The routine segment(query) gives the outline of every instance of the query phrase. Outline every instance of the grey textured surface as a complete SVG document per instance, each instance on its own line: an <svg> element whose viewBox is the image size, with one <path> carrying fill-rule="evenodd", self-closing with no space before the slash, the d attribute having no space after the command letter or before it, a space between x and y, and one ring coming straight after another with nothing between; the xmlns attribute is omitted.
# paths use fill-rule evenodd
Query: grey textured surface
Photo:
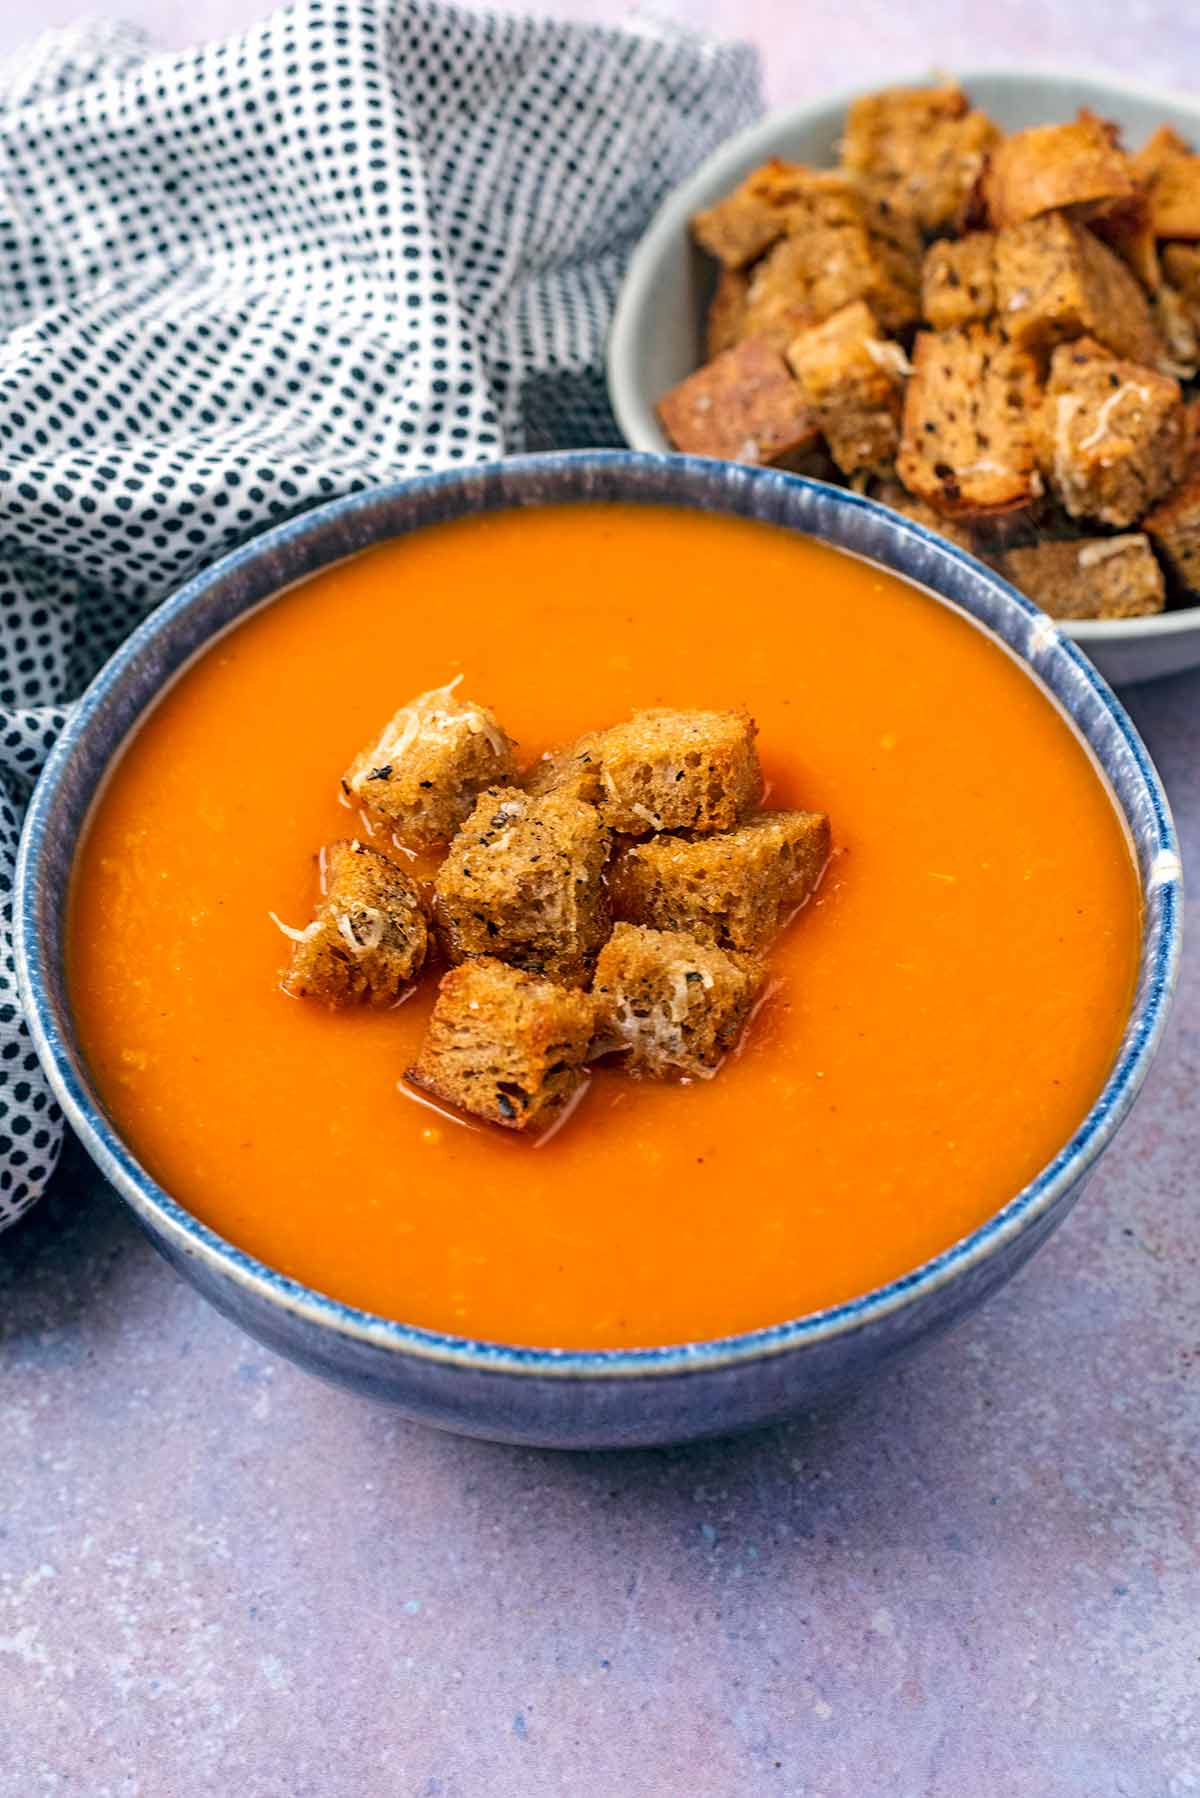
<svg viewBox="0 0 1200 1798"><path fill-rule="evenodd" d="M242 1798L561 1798L562 1793L651 1795L777 1793L819 1798L1184 1798L1200 1789L1200 1305L1196 1220L1200 1059L1200 944L1194 936L1168 1041L1133 1117L1064 1228L1013 1285L958 1330L836 1411L734 1442L579 1459L442 1438L313 1380L251 1345L163 1266L121 1207L71 1158L51 1200L0 1243L0 1507L0 1794L184 1798L236 1790ZM1200 880L1200 676L1185 676L1128 695L1173 796L1192 881Z"/></svg>

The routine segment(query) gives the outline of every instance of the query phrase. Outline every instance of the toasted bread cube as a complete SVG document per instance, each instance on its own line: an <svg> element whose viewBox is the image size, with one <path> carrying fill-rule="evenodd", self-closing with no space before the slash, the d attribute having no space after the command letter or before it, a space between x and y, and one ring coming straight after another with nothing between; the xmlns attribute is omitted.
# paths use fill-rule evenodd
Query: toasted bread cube
<svg viewBox="0 0 1200 1798"><path fill-rule="evenodd" d="M609 849L609 835L595 808L562 791L535 797L514 787L485 792L454 840L434 882L434 918L443 951L451 963L484 954L568 982L583 981L608 930L609 912L602 876Z"/></svg>
<svg viewBox="0 0 1200 1798"><path fill-rule="evenodd" d="M796 181L809 171L776 158L754 170L734 192L693 216L690 222L693 239L728 270L740 270L758 259L788 228L789 210Z"/></svg>
<svg viewBox="0 0 1200 1798"><path fill-rule="evenodd" d="M826 171L798 171L789 208L788 232L751 272L742 327L744 335L759 336L783 349L801 328L821 321L857 299L867 300L887 332L903 330L918 317L920 244L914 227L874 196L839 173Z"/></svg>
<svg viewBox="0 0 1200 1798"><path fill-rule="evenodd" d="M994 259L995 239L991 232L975 231L958 240L937 240L926 251L922 269L922 316L935 330L945 330L988 319L996 308Z"/></svg>
<svg viewBox="0 0 1200 1798"><path fill-rule="evenodd" d="M300 933L283 926L295 945L282 984L290 996L313 998L335 1009L364 1002L377 1006L394 1004L420 972L428 951L428 930L419 890L408 875L383 855L358 841L339 841L326 846L321 855L323 895L311 923Z"/></svg>
<svg viewBox="0 0 1200 1798"><path fill-rule="evenodd" d="M1156 364L1160 372L1172 374L1182 380L1192 380L1200 369L1200 321L1194 308L1184 295L1164 281L1153 296L1152 307L1154 319L1163 350Z"/></svg>
<svg viewBox="0 0 1200 1798"><path fill-rule="evenodd" d="M762 778L754 743L757 728L747 713L652 709L636 713L628 722L611 728L602 738L602 790L598 802L601 817L613 832L633 836L667 830L721 831L731 828L761 797Z"/></svg>
<svg viewBox="0 0 1200 1798"><path fill-rule="evenodd" d="M1119 146L1113 127L1083 108L1073 123L1035 127L1010 135L993 148L982 184L990 223L998 230L1051 211L1079 207L1084 215L1129 200L1136 190L1129 158Z"/></svg>
<svg viewBox="0 0 1200 1798"><path fill-rule="evenodd" d="M813 410L835 462L846 475L887 466L895 460L903 395L903 377L909 365L899 345L882 339L874 317L864 302L857 301L796 337L786 354L789 364Z"/></svg>
<svg viewBox="0 0 1200 1798"><path fill-rule="evenodd" d="M1134 172L1146 187L1154 232L1158 238L1200 240L1200 159L1172 128L1163 125L1133 160Z"/></svg>
<svg viewBox="0 0 1200 1798"><path fill-rule="evenodd" d="M763 342L750 338L691 375L659 400L657 412L671 443L686 453L757 464L796 468L819 445L820 430L781 355Z"/></svg>
<svg viewBox="0 0 1200 1798"><path fill-rule="evenodd" d="M765 977L765 969L751 958L736 956L687 934L619 923L601 953L592 990L596 1011L596 1047L623 1052L628 1072L653 1077L709 1078L739 1039Z"/></svg>
<svg viewBox="0 0 1200 1798"><path fill-rule="evenodd" d="M976 555L981 553L969 524L942 515L911 493L897 481L888 479L880 483L871 491L871 498L945 538L954 545Z"/></svg>
<svg viewBox="0 0 1200 1798"><path fill-rule="evenodd" d="M969 110L967 98L955 84L919 89L889 89L854 101L848 112L841 158L846 169L885 186L895 205L913 217L925 232L935 232L959 221L965 213L988 152L1000 134L984 113Z"/></svg>
<svg viewBox="0 0 1200 1798"><path fill-rule="evenodd" d="M1084 335L1093 337L1117 354L1152 366L1162 350L1145 293L1126 264L1089 230L1056 211L1001 230L995 238L996 306L1006 335L1019 347L1041 355L1058 344Z"/></svg>
<svg viewBox="0 0 1200 1798"><path fill-rule="evenodd" d="M1033 359L987 326L973 324L953 331L918 334L913 357L913 374L907 386L897 473L907 489L947 516L983 516L1003 514L1028 505L1042 490L1036 462L1032 418L1041 391Z"/></svg>
<svg viewBox="0 0 1200 1798"><path fill-rule="evenodd" d="M615 917L625 921L688 933L702 941L737 951L762 951L816 889L829 859L831 844L829 821L822 813L779 810L754 813L730 831L701 836L665 834L625 845L610 864L609 889Z"/></svg>
<svg viewBox="0 0 1200 1798"><path fill-rule="evenodd" d="M515 776L514 744L487 707L455 697L454 683L419 694L394 714L377 741L356 757L343 779L343 791L391 829L400 842L414 849L449 841L472 808L478 793L490 785L502 784Z"/></svg>
<svg viewBox="0 0 1200 1798"><path fill-rule="evenodd" d="M1163 278L1148 193L1139 188L1130 199L1116 204L1089 219L1089 228L1119 256L1132 271L1144 289L1153 296Z"/></svg>
<svg viewBox="0 0 1200 1798"><path fill-rule="evenodd" d="M1192 244L1170 244L1163 247L1162 262L1165 278L1195 312L1200 313L1200 246Z"/></svg>
<svg viewBox="0 0 1200 1798"><path fill-rule="evenodd" d="M1126 536L1045 542L1009 550L1001 560L1001 570L1009 580L1053 618L1064 620L1093 618L1112 619L1160 613L1166 600L1162 571L1144 534Z"/></svg>
<svg viewBox="0 0 1200 1798"><path fill-rule="evenodd" d="M1114 358L1095 342L1083 339L1055 350L1040 423L1040 456L1054 492L1071 517L1089 517L1122 529L1136 521L1182 479L1189 448L1188 425L1178 382L1149 368Z"/></svg>
<svg viewBox="0 0 1200 1798"><path fill-rule="evenodd" d="M444 974L416 1064L406 1071L406 1080L446 1104L515 1131L542 1128L557 1117L582 1084L593 1030L594 1008L590 996L489 957L467 961Z"/></svg>
<svg viewBox="0 0 1200 1798"><path fill-rule="evenodd" d="M527 769L522 777L522 785L527 793L537 797L552 792L564 793L590 804L597 804L603 791L601 778L603 733L591 732L585 734L567 746L544 755Z"/></svg>
<svg viewBox="0 0 1200 1798"><path fill-rule="evenodd" d="M1182 589L1191 593L1200 592L1200 473L1193 473L1176 492L1143 519L1143 527L1149 534L1172 575Z"/></svg>
<svg viewBox="0 0 1200 1798"><path fill-rule="evenodd" d="M706 360L711 361L743 340L749 281L743 272L722 268L719 272L708 312L706 331Z"/></svg>

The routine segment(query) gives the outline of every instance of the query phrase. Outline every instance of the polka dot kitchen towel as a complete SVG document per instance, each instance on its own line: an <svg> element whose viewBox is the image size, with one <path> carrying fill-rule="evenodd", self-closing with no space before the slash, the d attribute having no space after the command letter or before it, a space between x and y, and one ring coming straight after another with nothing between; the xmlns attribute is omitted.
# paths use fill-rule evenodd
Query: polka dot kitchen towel
<svg viewBox="0 0 1200 1798"><path fill-rule="evenodd" d="M234 39L186 53L156 54L138 32L104 24L51 33L0 69L0 1062L0 1231L39 1197L55 1161L62 1132L19 1011L11 954L11 878L22 810L42 761L81 688L136 621L195 570L273 521L327 498L403 475L511 451L619 442L603 395L602 341L623 261L664 192L760 107L754 55L666 28L607 30L460 10L433 0L303 0Z"/></svg>

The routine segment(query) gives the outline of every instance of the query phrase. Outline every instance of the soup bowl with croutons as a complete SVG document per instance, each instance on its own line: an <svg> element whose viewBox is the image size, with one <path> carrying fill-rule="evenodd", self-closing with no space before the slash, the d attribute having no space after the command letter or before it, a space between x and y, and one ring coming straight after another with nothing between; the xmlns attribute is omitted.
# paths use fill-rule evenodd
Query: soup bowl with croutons
<svg viewBox="0 0 1200 1798"><path fill-rule="evenodd" d="M609 339L609 390L629 444L796 470L842 483L914 518L997 567L1119 684L1200 664L1200 154L1200 111L1195 102L1111 82L1024 71L971 74L832 99L764 119L720 148L665 204L631 260Z"/></svg>
<svg viewBox="0 0 1200 1798"><path fill-rule="evenodd" d="M488 1438L573 1447L669 1442L766 1423L839 1391L955 1321L1008 1278L1062 1218L1131 1106L1160 1039L1175 980L1181 917L1180 864L1163 790L1129 721L1089 664L988 567L917 523L829 484L712 461L602 452L511 460L339 500L271 531L201 574L150 618L100 673L49 759L26 821L18 878L19 970L39 1052L71 1125L161 1250L212 1302L281 1354L431 1423Z"/></svg>

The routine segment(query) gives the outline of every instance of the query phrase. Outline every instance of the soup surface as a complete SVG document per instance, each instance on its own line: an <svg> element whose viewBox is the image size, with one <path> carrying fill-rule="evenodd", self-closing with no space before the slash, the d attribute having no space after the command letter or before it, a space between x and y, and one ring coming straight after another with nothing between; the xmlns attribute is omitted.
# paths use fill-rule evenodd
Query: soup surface
<svg viewBox="0 0 1200 1798"><path fill-rule="evenodd" d="M961 615L878 569L771 526L652 507L574 506L464 520L367 551L263 607L194 663L136 733L105 789L79 855L70 932L70 980L85 1051L115 1123L155 1178L203 1220L250 1253L329 1294L412 1324L530 1345L627 1346L709 1337L787 1318L850 1297L910 1269L978 1225L1034 1175L1077 1126L1107 1074L1131 1003L1140 917L1136 869L1113 802L1074 731L1005 654ZM316 898L318 846L363 829L339 802L338 776L398 703L463 672L462 693L492 705L527 757L647 705L751 709L773 804L828 810L837 849L820 891L773 950L774 987L738 1056L709 1084L639 1083L601 1068L568 1124L544 1146L444 1118L396 1089L421 1037L433 991L391 1012L330 1013L278 990L288 947L267 914L303 925Z"/></svg>

